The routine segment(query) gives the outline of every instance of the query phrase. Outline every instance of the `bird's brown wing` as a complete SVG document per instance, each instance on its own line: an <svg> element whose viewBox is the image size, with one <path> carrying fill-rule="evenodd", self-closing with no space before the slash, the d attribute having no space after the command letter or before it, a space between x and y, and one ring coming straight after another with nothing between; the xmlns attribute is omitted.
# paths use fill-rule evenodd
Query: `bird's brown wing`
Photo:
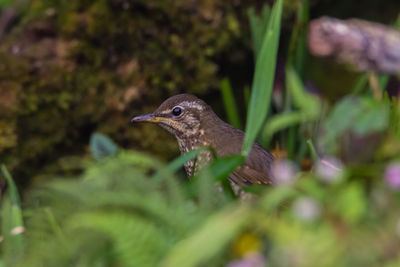
<svg viewBox="0 0 400 267"><path fill-rule="evenodd" d="M271 184L271 179L270 175L264 172L257 171L246 164L244 164L231 174L229 177L232 181L241 186L249 185L254 184L266 185Z"/></svg>
<svg viewBox="0 0 400 267"><path fill-rule="evenodd" d="M250 153L245 163L240 167L233 173L231 174L230 179L239 185L259 184L265 185L272 184L272 175L271 168L274 160L272 155L261 147L258 143L254 143Z"/></svg>
<svg viewBox="0 0 400 267"><path fill-rule="evenodd" d="M271 167L274 160L273 156L262 147L262 146L255 142L244 164L232 173L229 177L231 181L241 186L253 184L265 184L263 185L271 184L272 178ZM242 145L244 137L244 133L241 131L229 125L224 123L225 126L217 131L213 132L214 147L216 147L218 156L224 156L241 153Z"/></svg>

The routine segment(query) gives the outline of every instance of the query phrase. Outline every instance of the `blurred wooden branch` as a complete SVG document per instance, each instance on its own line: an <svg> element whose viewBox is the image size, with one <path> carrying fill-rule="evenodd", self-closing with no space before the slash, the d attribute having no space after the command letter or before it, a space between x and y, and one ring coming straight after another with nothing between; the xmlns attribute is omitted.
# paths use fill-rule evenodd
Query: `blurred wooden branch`
<svg viewBox="0 0 400 267"><path fill-rule="evenodd" d="M385 25L356 19L343 20L327 17L323 17L310 22L308 37L308 46L309 50L313 55L323 57L331 57L341 62L350 64L360 71L374 71L380 73L390 73L395 74L400 73L400 32L393 28Z"/></svg>

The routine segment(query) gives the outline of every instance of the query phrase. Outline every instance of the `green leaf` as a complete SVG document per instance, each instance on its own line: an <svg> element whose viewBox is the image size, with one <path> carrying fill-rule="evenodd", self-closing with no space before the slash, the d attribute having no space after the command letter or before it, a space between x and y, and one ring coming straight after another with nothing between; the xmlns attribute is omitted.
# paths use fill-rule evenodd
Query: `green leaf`
<svg viewBox="0 0 400 267"><path fill-rule="evenodd" d="M242 155L231 155L224 157L218 158L209 165L204 167L200 171L191 181L187 186L187 193L191 198L196 194L196 189L199 185L198 180L204 180L212 178L212 185L215 186L215 181L221 181L224 189L230 194L232 193L231 187L228 179L226 179L235 169L245 161L245 157Z"/></svg>
<svg viewBox="0 0 400 267"><path fill-rule="evenodd" d="M367 203L366 205L363 189L357 182L352 184L348 185L340 192L336 196L333 200L332 206L334 210L344 218L347 222L351 223L355 223L360 221L362 216L364 215L367 209Z"/></svg>
<svg viewBox="0 0 400 267"><path fill-rule="evenodd" d="M377 132L385 129L388 127L389 119L389 106L383 103L372 100L370 101L364 101L364 108L360 111L359 116L353 127L354 131L362 136L371 132Z"/></svg>
<svg viewBox="0 0 400 267"><path fill-rule="evenodd" d="M14 1L12 0L0 0L0 8L6 8L14 4Z"/></svg>
<svg viewBox="0 0 400 267"><path fill-rule="evenodd" d="M272 212L274 211L284 203L285 203L290 199L294 198L295 197L299 194L296 190L291 187L285 186L280 186L267 191L261 199L260 202L261 206L268 212Z"/></svg>
<svg viewBox="0 0 400 267"><path fill-rule="evenodd" d="M310 152L311 158L314 163L318 160L319 160L319 158L318 153L317 153L314 145L312 141L312 140L308 139L310 140L307 140L307 144Z"/></svg>
<svg viewBox="0 0 400 267"><path fill-rule="evenodd" d="M108 137L102 134L97 133L93 133L90 139L90 147L92 154L92 155L96 160L100 160L110 156L112 156L116 155L118 148L118 146Z"/></svg>
<svg viewBox="0 0 400 267"><path fill-rule="evenodd" d="M388 102L390 107L390 112L389 110L390 116L389 115L390 119L389 125L392 133L399 138L400 138L400 102L399 104L396 98L392 98L392 100L389 99L387 95L386 96L386 102Z"/></svg>
<svg viewBox="0 0 400 267"><path fill-rule="evenodd" d="M385 89L388 84L390 76L391 75L380 75L378 79L380 89L382 90L382 95L385 91Z"/></svg>
<svg viewBox="0 0 400 267"><path fill-rule="evenodd" d="M16 186L11 175L8 171L5 165L1 165L1 169L2 173L5 178L7 182L9 187L10 193L11 202L13 205L20 206L20 201L17 187Z"/></svg>
<svg viewBox="0 0 400 267"><path fill-rule="evenodd" d="M275 72L276 62L280 32L280 28L283 0L278 0L272 9L267 29L264 37L259 55L256 60L256 64L248 113L247 112L246 132L243 144L243 150L242 154L247 156L251 149L253 143L266 117L270 102Z"/></svg>
<svg viewBox="0 0 400 267"><path fill-rule="evenodd" d="M295 23L292 30L290 40L287 59L286 63L289 65L293 65L298 73L303 74L304 72L304 66L305 60L307 56L307 27L309 20L309 0L303 0L297 2L296 22Z"/></svg>
<svg viewBox="0 0 400 267"><path fill-rule="evenodd" d="M289 127L294 126L298 124L316 120L321 112L321 105L317 97L307 92L302 83L302 82L296 73L291 67L286 67L286 83L290 93L290 96L294 103L296 107L301 110L293 112L288 113L278 114L270 118L268 122L265 126L263 130L263 139L267 144L273 135L279 131ZM293 129L291 129L292 131L288 133L293 133ZM292 141L294 139L289 139Z"/></svg>
<svg viewBox="0 0 400 267"><path fill-rule="evenodd" d="M359 99L353 96L350 96L340 101L334 108L330 116L326 120L325 124L327 129L331 129L329 131L335 135L340 134L344 131L349 128L355 123L356 119L360 112L358 107L359 105Z"/></svg>
<svg viewBox="0 0 400 267"><path fill-rule="evenodd" d="M400 13L397 17L396 21L394 23L394 27L399 30L400 30Z"/></svg>
<svg viewBox="0 0 400 267"><path fill-rule="evenodd" d="M183 154L176 158L171 162L170 162L166 168L159 168L158 172L153 175L153 179L157 180L157 181L161 180L166 177L164 176L166 175L170 175L178 170L187 162L196 158L201 152L206 151L210 151L215 157L215 151L211 148L213 147L202 147L202 148L191 150Z"/></svg>
<svg viewBox="0 0 400 267"><path fill-rule="evenodd" d="M216 181L220 181L226 178L231 173L241 164L244 162L245 158L241 155L232 155L230 156L222 157L215 160L213 162L209 167L209 171Z"/></svg>
<svg viewBox="0 0 400 267"><path fill-rule="evenodd" d="M231 86L229 81L226 77L225 79L223 79L220 86L223 99L225 108L228 118L228 122L235 127L241 129L242 127L240 121L236 103L233 94Z"/></svg>
<svg viewBox="0 0 400 267"><path fill-rule="evenodd" d="M258 17L255 12L254 8L250 7L247 11L247 13L249 18L252 40L253 46L254 58L257 59L260 51L267 26L271 11L270 7L268 5L264 5L262 11L261 15Z"/></svg>
<svg viewBox="0 0 400 267"><path fill-rule="evenodd" d="M205 150L203 149L197 149L186 152L173 160L173 161L168 164L167 168L173 172L177 171L180 168L187 162L194 159L198 156L198 154Z"/></svg>
<svg viewBox="0 0 400 267"><path fill-rule="evenodd" d="M371 132L375 132L383 130L388 126L389 120L389 107L383 102L368 98L358 98L351 96L344 99L337 104L331 114L327 119L325 123L325 129L329 129L328 134L332 139L346 131L351 130L361 135L364 135Z"/></svg>
<svg viewBox="0 0 400 267"><path fill-rule="evenodd" d="M163 253L168 248L167 239L166 240L167 233L163 232L155 223L144 218L119 211L112 212L92 211L94 212L79 213L69 218L66 227L71 229L94 230L98 231L99 234L108 236L112 242L114 253L118 254L119 265L124 266L155 266Z"/></svg>
<svg viewBox="0 0 400 267"><path fill-rule="evenodd" d="M303 112L307 114L311 119L315 119L319 115L320 111L320 105L319 101L317 97L307 92L302 83L302 82L296 73L291 67L286 67L286 82L290 91L294 104Z"/></svg>
<svg viewBox="0 0 400 267"><path fill-rule="evenodd" d="M161 265L162 266L167 267L186 266L184 267L198 266L220 253L225 247L240 231L248 220L250 212L250 208L244 205L228 208L208 218L204 224L194 231L191 235L179 242L171 248L170 252L166 256Z"/></svg>
<svg viewBox="0 0 400 267"><path fill-rule="evenodd" d="M24 237L22 233L15 234L13 231L24 226L19 196L17 188L13 180L11 175L3 164L1 167L1 171L7 182L8 186L8 192L4 197L2 203L2 234L4 238L4 241L6 253L15 256L23 252L24 246Z"/></svg>
<svg viewBox="0 0 400 267"><path fill-rule="evenodd" d="M326 191L325 193L323 186L322 188L319 182L315 179L300 179L299 184L298 182L298 187L301 191L310 196L311 196L320 201L323 201L325 198L326 200Z"/></svg>
<svg viewBox="0 0 400 267"><path fill-rule="evenodd" d="M368 83L368 77L367 73L365 73L361 75L360 76L356 81L353 87L350 91L351 93L356 95L357 94L361 93L364 90Z"/></svg>
<svg viewBox="0 0 400 267"><path fill-rule="evenodd" d="M323 124L324 131L321 140L321 146L328 150L335 151L338 146L338 138L344 138L350 133L354 133L360 136L365 136L369 134L383 131L389 127L390 115L390 108L385 101L378 101L369 97L360 98L362 97L349 96L340 101L333 109L330 115L328 116Z"/></svg>
<svg viewBox="0 0 400 267"><path fill-rule="evenodd" d="M268 143L273 135L279 131L280 131L291 126L297 125L298 124L305 119L305 115L300 112L290 112L292 113L288 113L278 114L273 116L269 119L264 128L262 134L262 139L267 143Z"/></svg>

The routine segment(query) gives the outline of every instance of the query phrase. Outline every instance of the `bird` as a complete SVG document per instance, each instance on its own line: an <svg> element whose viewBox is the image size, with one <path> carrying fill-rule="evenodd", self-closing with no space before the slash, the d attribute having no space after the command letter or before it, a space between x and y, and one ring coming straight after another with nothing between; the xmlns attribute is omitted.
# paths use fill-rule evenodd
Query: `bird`
<svg viewBox="0 0 400 267"><path fill-rule="evenodd" d="M236 128L225 122L217 116L210 106L197 97L191 94L179 94L166 99L153 113L132 117L131 123L143 122L154 123L164 128L177 138L180 151L182 154L192 150L207 146L214 150L217 157L240 154L244 138L244 132ZM268 185L273 183L272 166L274 159L273 155L266 150L259 144L256 141L252 146L249 154L244 163L229 175L229 179L232 187L235 191L244 186L255 184L260 185ZM188 177L195 175L203 166L213 160L213 153L209 150L204 150L198 154L196 159L191 160L185 163L184 167Z"/></svg>

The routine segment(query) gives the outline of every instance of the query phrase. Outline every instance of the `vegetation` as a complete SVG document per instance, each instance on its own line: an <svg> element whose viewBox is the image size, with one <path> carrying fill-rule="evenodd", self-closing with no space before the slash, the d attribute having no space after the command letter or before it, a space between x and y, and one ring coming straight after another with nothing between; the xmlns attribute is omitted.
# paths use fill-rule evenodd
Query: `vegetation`
<svg viewBox="0 0 400 267"><path fill-rule="evenodd" d="M384 91L386 76L379 76L381 90L378 98L363 73L356 87L348 89L347 95L333 105L319 95L311 93L304 80L306 31L302 28L309 22L307 0L300 3L288 51L283 89L273 85L284 1L278 0L271 9L266 6L258 16L252 9L248 11L255 55L255 70L248 105L246 125L241 120L238 102L228 79L220 85L228 118L236 126L245 125L246 136L242 154L217 159L189 181L181 180L179 170L186 161L196 156L201 150L192 151L166 164L157 159L135 151L123 149L104 135L93 134L90 141L91 158L78 157L64 165L66 175L59 177L55 176L25 193L21 204L16 186L5 165L0 169L8 187L2 200L1 211L0 266L296 266L400 266L400 219L398 213L400 206L400 103L397 97L391 97ZM249 186L244 189L256 195L248 201L237 199L231 192L226 178L244 159L255 139L273 149L277 159L274 167L275 185L271 187ZM214 185L221 182L222 190Z"/></svg>

